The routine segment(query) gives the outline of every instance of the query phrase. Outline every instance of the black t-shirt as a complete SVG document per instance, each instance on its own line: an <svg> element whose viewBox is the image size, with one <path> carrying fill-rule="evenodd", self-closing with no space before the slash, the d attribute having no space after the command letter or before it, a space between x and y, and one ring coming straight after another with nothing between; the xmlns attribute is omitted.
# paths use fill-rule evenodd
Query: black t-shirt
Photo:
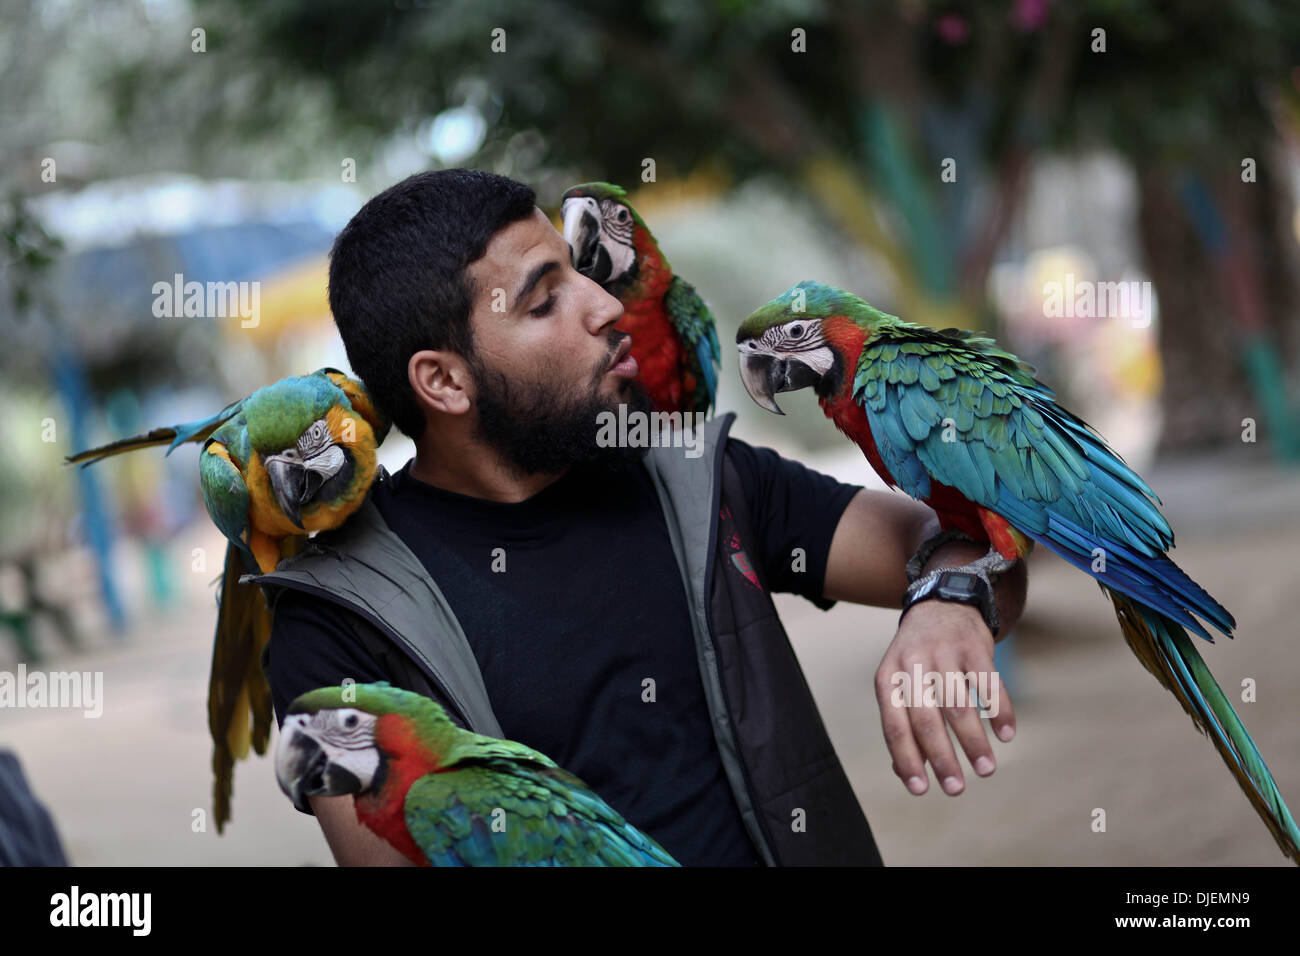
<svg viewBox="0 0 1300 956"><path fill-rule="evenodd" d="M468 638L504 736L541 751L584 781L627 820L656 839L683 865L759 865L721 764L710 722L681 575L653 481L644 466L634 466L615 484L606 475L577 467L525 502L500 503L446 491L410 477L408 465L373 490L375 504L388 525L423 563L442 591ZM740 476L756 538L754 559L769 590L802 594L824 609L834 604L822 597L827 555L838 520L859 486L846 485L768 450L729 438L726 449ZM269 658L273 701L279 722L293 698L316 687L394 679L357 636L352 613L311 595L285 590L277 603ZM805 567L793 558L794 548L804 548Z"/></svg>

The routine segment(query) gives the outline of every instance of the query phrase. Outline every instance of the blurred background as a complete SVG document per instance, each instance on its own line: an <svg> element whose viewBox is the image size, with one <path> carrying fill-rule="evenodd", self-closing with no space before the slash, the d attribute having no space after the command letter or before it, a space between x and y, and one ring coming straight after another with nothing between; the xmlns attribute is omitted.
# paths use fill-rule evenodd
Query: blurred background
<svg viewBox="0 0 1300 956"><path fill-rule="evenodd" d="M713 306L725 352L720 409L739 412L734 434L852 482L881 486L804 391L783 399L788 418L767 416L743 395L728 344L750 310L806 277L841 286L914 323L986 329L1019 353L1154 486L1177 533L1176 560L1238 617L1238 640L1199 647L1232 700L1253 680L1255 701L1236 704L1292 807L1300 810L1300 661L1292 597L1300 591L1300 334L1297 322L1300 150L1300 8L1284 2L1192 0L845 3L832 0L582 2L263 0L10 0L0 8L0 343L6 409L0 427L0 667L104 672L104 714L0 707L0 746L16 751L75 864L331 864L317 825L279 794L268 758L237 767L232 821L223 836L193 825L211 793L205 701L222 541L201 507L195 447L127 455L86 471L64 469L64 454L125 435L202 416L281 376L347 364L326 305L326 257L332 237L369 196L416 171L464 164L524 180L552 215L566 186L596 178L624 184L673 265ZM966 768L965 794L909 796L891 771L871 682L897 612L780 599L783 619L888 864L1281 864L1285 861L1214 750L1124 646L1108 603L1091 583L1050 554L1035 554L1025 619L998 650L1020 730L985 781ZM183 281L258 283L257 321L171 314L168 288ZM391 469L411 456L410 442L394 432L382 454Z"/></svg>

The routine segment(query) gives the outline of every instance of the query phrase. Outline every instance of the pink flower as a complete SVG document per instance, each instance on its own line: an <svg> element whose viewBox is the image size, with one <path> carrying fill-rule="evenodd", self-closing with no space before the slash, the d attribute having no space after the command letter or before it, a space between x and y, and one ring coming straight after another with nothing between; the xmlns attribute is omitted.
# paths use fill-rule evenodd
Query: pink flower
<svg viewBox="0 0 1300 956"><path fill-rule="evenodd" d="M951 45L959 45L965 42L970 34L970 26L967 20L959 14L949 13L938 18L935 23L936 32L943 41Z"/></svg>
<svg viewBox="0 0 1300 956"><path fill-rule="evenodd" d="M1013 27L1022 32L1030 32L1038 29L1046 22L1050 8L1052 0L1016 0L1010 18Z"/></svg>

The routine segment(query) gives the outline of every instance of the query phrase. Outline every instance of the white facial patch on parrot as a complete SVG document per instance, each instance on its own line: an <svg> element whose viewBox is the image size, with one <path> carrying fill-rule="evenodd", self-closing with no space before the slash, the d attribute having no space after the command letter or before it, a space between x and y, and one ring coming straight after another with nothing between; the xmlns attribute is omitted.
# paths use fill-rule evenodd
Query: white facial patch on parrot
<svg viewBox="0 0 1300 956"><path fill-rule="evenodd" d="M318 473L327 478L337 474L344 464L346 459L343 449L334 443L326 420L322 418L315 421L299 436L295 449L286 450L285 454L287 458L290 451L296 451L297 459L304 468Z"/></svg>
<svg viewBox="0 0 1300 956"><path fill-rule="evenodd" d="M303 460L303 466L309 470L318 472L328 477L337 473L344 465L346 458L344 452L338 445L330 444L322 451Z"/></svg>
<svg viewBox="0 0 1300 956"><path fill-rule="evenodd" d="M780 358L796 359L819 375L825 375L833 366L835 354L822 335L820 320L812 319L797 319L769 328L758 338L748 340L738 346L741 354L765 354Z"/></svg>
<svg viewBox="0 0 1300 956"><path fill-rule="evenodd" d="M349 771L362 783L364 789L369 787L379 766L380 754L375 744L375 726L377 718L373 715L354 708L339 708L319 711L310 715L303 732L309 733L325 752L329 762Z"/></svg>
<svg viewBox="0 0 1300 956"><path fill-rule="evenodd" d="M326 446L332 443L332 437L329 430L327 421L323 418L315 421L298 437L296 444L297 450L303 458L310 456Z"/></svg>
<svg viewBox="0 0 1300 956"><path fill-rule="evenodd" d="M600 242L611 260L611 277L616 278L626 275L633 267L636 256L633 233L635 224L632 216L626 206L614 200L601 201L601 213Z"/></svg>

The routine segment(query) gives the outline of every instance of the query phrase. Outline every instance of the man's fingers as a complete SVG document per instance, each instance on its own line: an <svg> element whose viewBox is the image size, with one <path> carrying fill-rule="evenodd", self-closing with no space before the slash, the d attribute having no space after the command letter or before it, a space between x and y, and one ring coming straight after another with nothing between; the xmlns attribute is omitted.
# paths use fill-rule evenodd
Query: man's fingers
<svg viewBox="0 0 1300 956"><path fill-rule="evenodd" d="M926 759L933 768L943 790L950 795L959 794L964 788L964 778L947 732L943 715L940 709L934 706L914 706L908 709L913 733Z"/></svg>
<svg viewBox="0 0 1300 956"><path fill-rule="evenodd" d="M914 738L908 708L900 705L891 679L893 672L883 665L877 675L876 690L881 713L882 732L893 761L894 770L911 793L918 795L924 793L929 787L924 758Z"/></svg>
<svg viewBox="0 0 1300 956"><path fill-rule="evenodd" d="M996 760L979 715L981 707L988 711L995 734L1001 726L1007 726L1008 716L1013 717L1009 697L1001 686L1000 674L994 669L992 659L984 659L955 677L950 687L956 692L951 699L945 700L945 714L975 773L986 778L996 770Z"/></svg>
<svg viewBox="0 0 1300 956"><path fill-rule="evenodd" d="M948 706L943 709L944 716L947 720L972 767L979 776L989 776L996 768L996 761L979 716L978 708L973 700L966 706Z"/></svg>
<svg viewBox="0 0 1300 956"><path fill-rule="evenodd" d="M990 724L1001 742L1009 742L1015 735L1015 716L1011 698L996 671L991 671L988 690L980 689L981 697L986 698L983 703L990 713Z"/></svg>

